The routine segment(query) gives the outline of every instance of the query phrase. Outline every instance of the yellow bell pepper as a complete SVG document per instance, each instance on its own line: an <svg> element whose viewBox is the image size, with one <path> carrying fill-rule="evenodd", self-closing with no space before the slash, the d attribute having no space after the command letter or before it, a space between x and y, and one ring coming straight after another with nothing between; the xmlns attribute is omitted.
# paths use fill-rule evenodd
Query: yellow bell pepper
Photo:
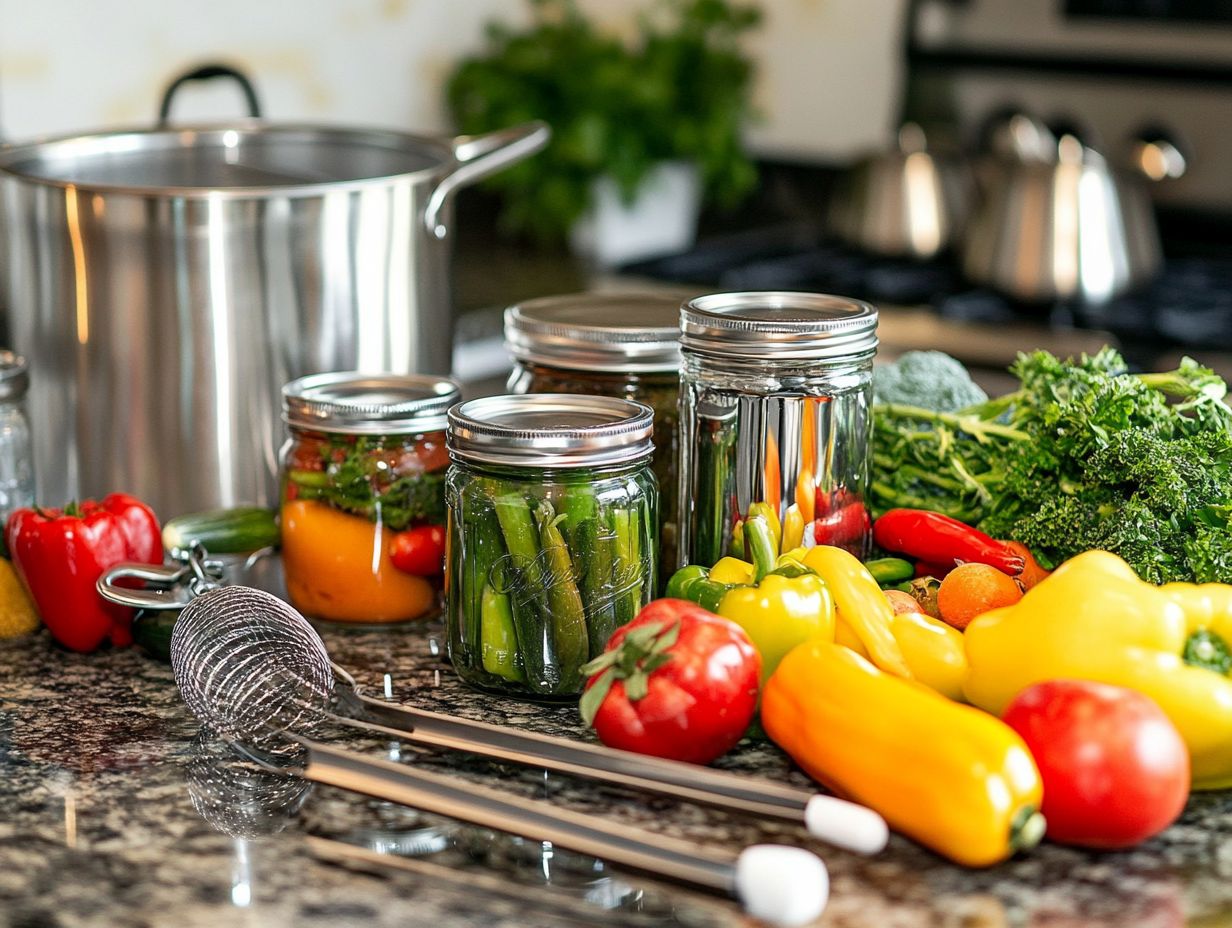
<svg viewBox="0 0 1232 928"><path fill-rule="evenodd" d="M709 579L715 582L725 584L750 584L754 582L754 565L750 563L731 556L724 556L709 570Z"/></svg>
<svg viewBox="0 0 1232 928"><path fill-rule="evenodd" d="M760 718L764 729L806 772L835 791L880 812L892 827L964 866L990 866L1039 841L1045 828L1038 810L1042 797L1042 781L1027 747L1010 727L980 710L953 702L928 688L881 672L853 651L829 642L813 641L789 652L763 689Z"/></svg>
<svg viewBox="0 0 1232 928"><path fill-rule="evenodd" d="M806 573L794 578L773 574L766 576L755 586L739 587L728 592L719 605L718 614L733 621L744 629L761 656L763 684L787 653L803 642L818 638L833 641L835 628L835 607L830 593L819 577Z"/></svg>
<svg viewBox="0 0 1232 928"><path fill-rule="evenodd" d="M1058 678L1086 679L1135 689L1151 697L1175 724L1190 750L1193 785L1197 790L1232 787L1232 679L1228 677L1227 644L1232 641L1232 587L1215 584L1200 586L1175 583L1159 588L1140 580L1124 560L1106 551L1089 551L1072 558L1032 589L1017 604L985 613L970 624L965 633L969 670L963 689L970 702L999 715L1018 692L1035 683Z"/></svg>
<svg viewBox="0 0 1232 928"><path fill-rule="evenodd" d="M838 615L858 637L870 659L878 668L910 680L913 675L890 627L893 610L885 598L878 583L858 559L844 549L832 546L820 545L810 549L802 563L820 576L833 595Z"/></svg>
<svg viewBox="0 0 1232 928"><path fill-rule="evenodd" d="M769 527L772 538L773 551L776 556L782 549L783 528L778 515L777 507L772 507L769 503L763 502L753 503L749 508L745 528L747 533L747 522L757 518L763 518ZM746 547L750 545L746 535Z"/></svg>
<svg viewBox="0 0 1232 928"><path fill-rule="evenodd" d="M681 568L668 582L666 595L696 603L742 626L761 656L763 683L773 671L782 657L796 645L816 637L833 641L835 622L835 602L821 578L798 562L788 559L782 564L773 543L773 528L767 519L753 515L743 525L755 560L753 564L731 557L722 558L710 571L697 565Z"/></svg>
<svg viewBox="0 0 1232 928"><path fill-rule="evenodd" d="M895 613L890 618L890 628L916 681L955 701L964 701L963 685L967 672L967 662L963 634L945 623L921 613ZM839 615L837 619L834 640L868 660L868 654L859 638Z"/></svg>

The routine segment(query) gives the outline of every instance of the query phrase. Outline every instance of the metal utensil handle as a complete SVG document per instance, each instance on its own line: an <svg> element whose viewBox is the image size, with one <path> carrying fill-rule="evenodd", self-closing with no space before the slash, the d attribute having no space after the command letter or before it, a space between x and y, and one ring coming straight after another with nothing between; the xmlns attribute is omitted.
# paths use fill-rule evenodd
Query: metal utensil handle
<svg viewBox="0 0 1232 928"><path fill-rule="evenodd" d="M356 694L362 713L394 734L402 733L419 742L443 748L456 749L499 760L551 770L664 794L723 808L802 823L805 809L815 793L762 779L745 777L700 766L517 730L401 706L394 706Z"/></svg>
<svg viewBox="0 0 1232 928"><path fill-rule="evenodd" d="M453 170L441 179L428 197L423 220L427 230L435 239L443 239L448 232L441 216L449 199L458 189L477 182L541 150L546 146L551 134L549 126L541 121L534 121L479 136L464 136L456 138L453 143L453 152L458 164Z"/></svg>
<svg viewBox="0 0 1232 928"><path fill-rule="evenodd" d="M209 560L206 550L199 543L176 559L179 563L158 565L136 562L121 562L105 572L96 583L98 594L110 602L131 608L158 610L182 610L197 594L223 584L222 568L218 562ZM140 581L149 586L139 587L124 586L121 581Z"/></svg>
<svg viewBox="0 0 1232 928"><path fill-rule="evenodd" d="M168 125L173 98L182 86L187 83L221 78L230 78L238 84L246 100L248 115L255 120L261 118L261 109L255 89L250 79L242 72L231 66L219 63L210 63L192 69L183 73L174 79L164 92L160 105L157 125L162 128Z"/></svg>
<svg viewBox="0 0 1232 928"><path fill-rule="evenodd" d="M735 893L735 857L715 855L692 843L615 824L589 815L554 810L545 803L511 797L483 787L296 738L307 750L308 759L301 775L313 781L539 841L550 842L561 847L728 895Z"/></svg>

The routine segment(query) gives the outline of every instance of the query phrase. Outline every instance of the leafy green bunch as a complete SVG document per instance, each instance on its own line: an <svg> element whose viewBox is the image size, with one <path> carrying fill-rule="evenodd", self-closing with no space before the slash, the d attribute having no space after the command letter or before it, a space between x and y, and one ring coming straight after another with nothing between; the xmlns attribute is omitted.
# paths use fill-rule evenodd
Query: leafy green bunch
<svg viewBox="0 0 1232 928"><path fill-rule="evenodd" d="M697 164L708 199L720 205L732 205L755 184L756 172L741 143L741 130L750 117L749 91L753 70L738 41L761 20L758 8L725 0L664 0L639 18L638 36L630 44L597 28L571 0L530 0L534 19L526 30L490 23L484 52L460 62L447 83L447 103L460 132L478 134L539 118L549 123L554 135L545 151L492 177L486 184L504 195L503 227L549 240L562 238L590 204L594 179L610 175L628 202L649 171L662 161L684 159Z"/></svg>
<svg viewBox="0 0 1232 928"><path fill-rule="evenodd" d="M1127 560L1144 579L1154 582L1181 580L1232 582L1232 411L1224 402L1228 386L1215 373L1186 358L1175 372L1130 375L1119 353L1107 347L1094 356L1062 360L1043 351L1021 356L1011 370L1021 383L1015 392L956 412L940 412L904 404L885 404L874 407L873 505L877 511L900 506L936 509L977 526L995 537L1020 540L1052 565L1092 547L1112 551Z"/></svg>

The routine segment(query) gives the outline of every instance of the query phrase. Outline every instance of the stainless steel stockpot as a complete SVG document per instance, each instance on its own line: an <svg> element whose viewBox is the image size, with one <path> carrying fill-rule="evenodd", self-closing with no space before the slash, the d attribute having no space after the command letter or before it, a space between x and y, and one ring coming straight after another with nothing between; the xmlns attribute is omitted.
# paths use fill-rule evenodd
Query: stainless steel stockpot
<svg viewBox="0 0 1232 928"><path fill-rule="evenodd" d="M56 502L120 489L142 495L161 516L245 502L269 505L274 499L280 386L298 376L333 370L448 373L451 365L450 230L452 193L538 150L547 142L548 127L538 122L482 136L440 140L393 131L276 124L248 120L225 126L166 127L75 136L0 147L0 308L5 312L10 346L27 355L31 369L30 414L35 427L35 459L40 499Z"/></svg>

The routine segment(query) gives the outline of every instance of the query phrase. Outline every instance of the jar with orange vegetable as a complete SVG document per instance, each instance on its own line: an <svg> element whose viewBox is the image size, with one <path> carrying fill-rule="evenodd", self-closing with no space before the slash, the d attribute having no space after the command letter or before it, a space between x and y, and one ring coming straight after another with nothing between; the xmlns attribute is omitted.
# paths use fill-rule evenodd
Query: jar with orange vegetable
<svg viewBox="0 0 1232 928"><path fill-rule="evenodd" d="M439 615L445 552L444 478L448 463L445 441L446 412L461 396L451 380L427 376L338 372L303 377L283 387L283 409L289 437L282 450L281 511L282 557L289 601L309 618L347 623L388 624Z"/></svg>

